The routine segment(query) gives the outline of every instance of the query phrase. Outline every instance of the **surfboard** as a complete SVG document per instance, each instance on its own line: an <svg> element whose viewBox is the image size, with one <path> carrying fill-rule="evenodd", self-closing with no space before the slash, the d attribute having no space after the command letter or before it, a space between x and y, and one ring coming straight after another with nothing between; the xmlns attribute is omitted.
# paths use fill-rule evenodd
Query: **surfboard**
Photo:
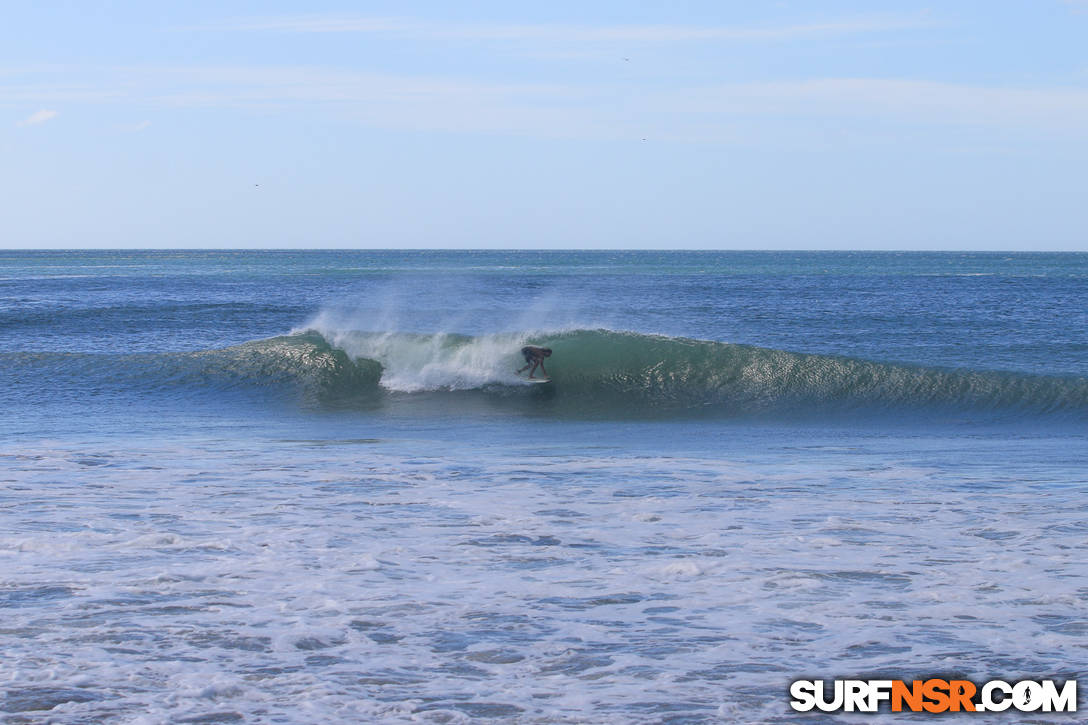
<svg viewBox="0 0 1088 725"><path fill-rule="evenodd" d="M525 379L525 382L532 384L550 383L552 379L548 378L534 378L532 379Z"/></svg>

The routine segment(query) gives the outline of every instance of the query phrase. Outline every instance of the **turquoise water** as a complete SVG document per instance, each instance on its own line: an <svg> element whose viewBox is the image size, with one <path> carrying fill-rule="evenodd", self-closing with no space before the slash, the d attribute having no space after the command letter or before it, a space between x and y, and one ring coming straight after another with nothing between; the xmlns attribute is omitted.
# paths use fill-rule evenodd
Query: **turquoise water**
<svg viewBox="0 0 1088 725"><path fill-rule="evenodd" d="M26 722L315 722L319 721L760 722L791 720L787 683L801 677L964 675L976 680L1076 676L1088 641L1085 570L1088 386L1088 254L521 252L0 252L0 611L8 673L0 711ZM522 344L550 345L550 385L529 386L514 373Z"/></svg>

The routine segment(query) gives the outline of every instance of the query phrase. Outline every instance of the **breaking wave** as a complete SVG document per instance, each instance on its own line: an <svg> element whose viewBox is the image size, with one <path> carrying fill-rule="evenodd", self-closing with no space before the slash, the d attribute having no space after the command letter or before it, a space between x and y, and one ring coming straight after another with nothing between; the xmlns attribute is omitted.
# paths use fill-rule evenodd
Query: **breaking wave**
<svg viewBox="0 0 1088 725"><path fill-rule="evenodd" d="M962 369L948 369L884 363L846 357L797 353L754 346L599 329L542 334L504 333L477 336L391 332L305 331L220 349L177 353L117 355L42 353L6 353L7 365L31 367L54 378L118 381L145 389L258 388L298 392L322 404L347 405L361 399L393 401L427 395L441 397L445 411L473 396L543 412L635 416L703 412L726 415L822 414L835 411L984 410L1012 414L1088 416L1088 379ZM518 351L525 344L548 345L555 353L546 363L552 384L531 386L514 371L523 364Z"/></svg>

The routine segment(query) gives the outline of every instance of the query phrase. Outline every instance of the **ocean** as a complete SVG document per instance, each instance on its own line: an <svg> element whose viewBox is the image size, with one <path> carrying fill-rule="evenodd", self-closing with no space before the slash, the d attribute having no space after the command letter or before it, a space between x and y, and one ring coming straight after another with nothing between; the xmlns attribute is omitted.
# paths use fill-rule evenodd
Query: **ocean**
<svg viewBox="0 0 1088 725"><path fill-rule="evenodd" d="M962 677L973 681L1077 678L1088 656L1088 253L236 251L2 251L0 259L0 713L11 723L142 723L493 722L550 723L856 722L858 715L796 713L788 706L794 679ZM551 347L548 384L530 385L516 373L524 344ZM1073 722L1069 714L1033 713L1018 722ZM919 720L885 711L879 721Z"/></svg>

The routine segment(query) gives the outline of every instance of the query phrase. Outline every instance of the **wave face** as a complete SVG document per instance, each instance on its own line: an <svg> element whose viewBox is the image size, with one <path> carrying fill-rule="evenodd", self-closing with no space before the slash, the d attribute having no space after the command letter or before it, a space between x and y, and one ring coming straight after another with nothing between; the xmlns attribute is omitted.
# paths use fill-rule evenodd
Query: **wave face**
<svg viewBox="0 0 1088 725"><path fill-rule="evenodd" d="M629 417L703 413L730 416L824 415L837 412L988 411L1003 417L1054 416L1088 417L1088 379L885 364L852 358L796 353L752 346L606 330L579 330L548 334L506 333L479 336L310 330L226 348L196 352L115 356L82 354L20 353L18 362L56 379L109 379L146 389L255 388L298 392L322 405L348 405L363 400L439 399L442 411L455 413L460 402L480 399L524 412ZM532 387L514 371L523 364L518 351L525 344L548 345L555 353L546 363L553 384Z"/></svg>
<svg viewBox="0 0 1088 725"><path fill-rule="evenodd" d="M95 395L117 389L137 393L242 390L296 391L309 398L322 399L376 388L381 376L381 366L368 360L351 360L343 350L335 349L315 333L275 337L223 348L186 352L117 354L99 353L21 352L0 354L0 365L14 373L18 384L52 390L51 397L77 397L88 393Z"/></svg>
<svg viewBox="0 0 1088 725"><path fill-rule="evenodd" d="M819 413L846 410L894 411L910 409L979 410L1014 413L1085 415L1088 411L1088 379L1050 377L970 370L949 370L874 362L851 358L798 353L744 345L603 330L568 332L538 341L554 349L552 369L556 394L586 400L590 405L616 406L635 412L704 410L728 414Z"/></svg>

